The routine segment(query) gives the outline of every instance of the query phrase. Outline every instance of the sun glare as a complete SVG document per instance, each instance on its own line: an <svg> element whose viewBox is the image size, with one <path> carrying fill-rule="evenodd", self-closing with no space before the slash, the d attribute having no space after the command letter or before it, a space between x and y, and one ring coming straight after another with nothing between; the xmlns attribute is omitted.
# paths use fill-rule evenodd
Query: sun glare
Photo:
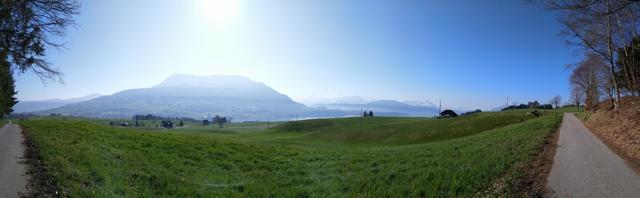
<svg viewBox="0 0 640 198"><path fill-rule="evenodd" d="M197 6L202 15L206 21L217 25L224 24L229 22L238 16L240 7L240 0L200 0Z"/></svg>

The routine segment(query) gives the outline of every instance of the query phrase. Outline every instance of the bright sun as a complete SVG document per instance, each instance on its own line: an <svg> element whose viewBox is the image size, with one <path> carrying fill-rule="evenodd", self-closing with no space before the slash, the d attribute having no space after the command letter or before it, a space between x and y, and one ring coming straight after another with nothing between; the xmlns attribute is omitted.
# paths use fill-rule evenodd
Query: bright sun
<svg viewBox="0 0 640 198"><path fill-rule="evenodd" d="M233 19L236 18L239 13L240 5L240 0L199 0L198 8L204 18L208 22L215 24L224 24L229 22Z"/></svg>

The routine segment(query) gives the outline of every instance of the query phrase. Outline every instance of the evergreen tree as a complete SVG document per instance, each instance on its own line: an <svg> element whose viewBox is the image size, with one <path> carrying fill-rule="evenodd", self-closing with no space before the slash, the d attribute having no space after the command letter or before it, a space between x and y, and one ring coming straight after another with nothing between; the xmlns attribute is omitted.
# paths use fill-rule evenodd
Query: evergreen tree
<svg viewBox="0 0 640 198"><path fill-rule="evenodd" d="M10 63L6 61L7 57L6 49L0 52L1 59L0 62L0 119L14 111L12 108L17 102L15 87L14 83L13 74Z"/></svg>
<svg viewBox="0 0 640 198"><path fill-rule="evenodd" d="M52 47L59 48L64 46L51 37L54 36L63 36L65 32L66 27L73 24L73 16L77 14L79 9L80 5L76 0L0 0L0 95L0 117L7 115L13 111L12 108L17 102L15 97L16 93L14 84L13 73L23 73L31 71L43 80L48 79L61 79L61 73L48 62L45 60L46 51L46 47Z"/></svg>
<svg viewBox="0 0 640 198"><path fill-rule="evenodd" d="M218 125L219 123L219 128L223 128L225 123L227 122L227 121L226 117L221 117L219 120Z"/></svg>
<svg viewBox="0 0 640 198"><path fill-rule="evenodd" d="M640 95L640 37L634 37L631 42L631 43L624 46L619 49L618 50L619 57L617 63L619 66L619 70L616 77L622 80L620 87L626 89L632 93L630 94L635 94Z"/></svg>

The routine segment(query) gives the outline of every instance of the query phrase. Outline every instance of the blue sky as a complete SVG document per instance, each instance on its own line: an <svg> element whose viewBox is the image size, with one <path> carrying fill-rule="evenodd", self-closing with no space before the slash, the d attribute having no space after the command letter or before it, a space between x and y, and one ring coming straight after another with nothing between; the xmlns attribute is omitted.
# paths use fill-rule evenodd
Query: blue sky
<svg viewBox="0 0 640 198"><path fill-rule="evenodd" d="M473 0L427 0L423 1L333 0L302 1L296 0L221 0L215 2L203 0L188 1L176 0L111 0L107 1L82 1L81 13L76 19L78 26L70 29L64 40L68 49L60 51L51 49L46 57L64 73L64 84L49 82L44 84L35 76L29 73L17 77L18 97L22 100L75 97L94 93L111 94L125 89L151 87L174 73L207 75L214 74L233 74L245 76L264 83L296 100L305 102L343 96L359 96L367 98L443 102L445 106L461 108L491 108L505 103L507 96L513 101L541 100L545 102L558 93L566 99L569 93L565 65L579 60L579 54L567 46L558 34L562 26L555 21L554 14L518 0L477 1Z"/></svg>

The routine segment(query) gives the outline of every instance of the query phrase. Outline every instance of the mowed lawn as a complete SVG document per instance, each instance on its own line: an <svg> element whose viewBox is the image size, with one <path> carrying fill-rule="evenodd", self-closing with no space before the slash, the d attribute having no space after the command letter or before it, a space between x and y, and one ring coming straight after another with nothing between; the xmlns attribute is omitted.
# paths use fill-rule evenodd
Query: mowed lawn
<svg viewBox="0 0 640 198"><path fill-rule="evenodd" d="M459 118L438 120L419 118L379 118L366 120L361 126L357 118L315 120L285 123L271 129L249 133L213 132L209 135L200 128L191 135L186 128L177 130L153 131L107 126L76 119L36 119L19 122L40 149L41 156L51 175L66 196L79 197L199 197L278 196L295 197L388 196L394 197L417 196L474 196L489 188L495 181L504 176L517 177L519 171L548 134L556 130L561 120L560 112L550 112L539 118L525 119L523 110L510 112L486 113ZM333 142L338 146L328 146Z"/></svg>

